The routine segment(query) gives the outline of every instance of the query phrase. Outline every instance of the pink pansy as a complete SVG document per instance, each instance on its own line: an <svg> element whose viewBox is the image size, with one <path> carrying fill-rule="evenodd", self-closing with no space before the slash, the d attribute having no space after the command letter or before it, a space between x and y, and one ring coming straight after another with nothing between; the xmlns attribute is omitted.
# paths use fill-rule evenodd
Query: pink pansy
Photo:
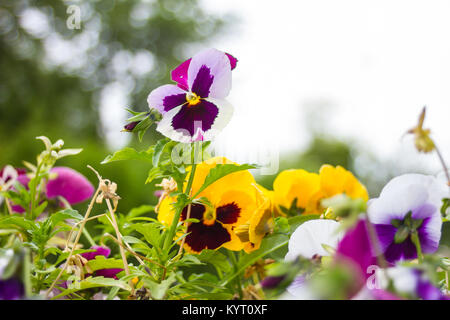
<svg viewBox="0 0 450 320"><path fill-rule="evenodd" d="M192 59L191 57L190 59L186 60L171 72L171 79L175 82L176 82L179 87L185 90L189 90L188 81L188 69ZM235 70L238 61L235 57L228 53L225 53L228 58L230 62L231 70Z"/></svg>
<svg viewBox="0 0 450 320"><path fill-rule="evenodd" d="M73 205L85 201L91 197L95 190L92 184L80 173L68 167L55 167L50 170L50 179L46 185L45 196L48 199L55 199L59 197L65 198L69 204ZM21 169L16 169L18 173L17 181L28 189L28 184L30 179L27 175L25 170ZM21 213L25 212L24 208L18 205L12 205L12 209L14 212Z"/></svg>
<svg viewBox="0 0 450 320"><path fill-rule="evenodd" d="M157 130L174 141L187 142L210 140L227 125L233 112L232 106L225 99L231 90L231 71L236 65L236 59L230 55L215 49L205 49L183 63L172 72L172 78L178 85L168 84L157 88L150 93L147 100L150 108L158 110L162 115L162 120L158 123Z"/></svg>
<svg viewBox="0 0 450 320"><path fill-rule="evenodd" d="M83 175L72 169L67 167L54 167L49 173L58 175L53 179L49 180L46 187L46 196L49 200L60 196L64 198L72 205L82 202L90 198L95 191L93 186Z"/></svg>

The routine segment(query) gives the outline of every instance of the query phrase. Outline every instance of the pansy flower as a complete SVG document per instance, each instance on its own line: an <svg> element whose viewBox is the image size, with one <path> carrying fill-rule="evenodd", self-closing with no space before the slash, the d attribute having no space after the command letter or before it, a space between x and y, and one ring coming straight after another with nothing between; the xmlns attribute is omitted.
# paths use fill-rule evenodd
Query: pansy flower
<svg viewBox="0 0 450 320"><path fill-rule="evenodd" d="M308 172L302 169L295 169L282 171L277 177L274 182L275 202L278 208L283 207L289 209L294 206L302 212L309 214L321 214L326 208L321 207L321 200L332 197L339 194L344 194L353 199L361 198L366 201L368 200L368 194L366 189L354 176L351 172L340 166L334 167L330 165L323 165L318 174Z"/></svg>
<svg viewBox="0 0 450 320"><path fill-rule="evenodd" d="M443 198L448 197L448 187L443 183L434 177L418 174L405 174L391 180L383 189L379 197L370 201L368 208L368 214L371 221L375 226L382 250L388 262L394 262L400 260L413 259L417 258L417 251L415 243L419 242L423 253L432 253L437 250L441 235L442 218L440 212Z"/></svg>
<svg viewBox="0 0 450 320"><path fill-rule="evenodd" d="M19 175L22 171L22 169L20 169L20 171L9 165L7 165L0 170L0 192L5 192L11 189L14 185L14 184L17 180ZM0 193L0 204L3 202L3 198Z"/></svg>
<svg viewBox="0 0 450 320"><path fill-rule="evenodd" d="M4 280L0 279L0 300L18 300L24 297L25 292L23 283L17 278L13 277L13 278L6 279Z"/></svg>
<svg viewBox="0 0 450 320"><path fill-rule="evenodd" d="M292 234L288 244L288 252L285 257L285 261L294 261L299 257L310 259L321 259L321 257L330 255L330 251L325 248L335 249L342 236L339 230L340 224L334 220L324 219L314 219L302 223ZM283 295L282 299L298 299L300 300L317 298L315 294L309 285L307 274L299 274L292 282L287 289L287 292Z"/></svg>
<svg viewBox="0 0 450 320"><path fill-rule="evenodd" d="M259 248L264 237L273 231L274 225L273 190L272 192L259 185L257 185L256 192L257 206L256 210L247 223L245 223L237 227L234 231L244 246L244 250L249 253Z"/></svg>
<svg viewBox="0 0 450 320"><path fill-rule="evenodd" d="M48 199L58 199L58 197L64 198L70 205L74 205L89 199L95 191L93 185L80 173L68 167L55 167L50 170L50 175L45 190L45 197ZM19 169L15 170L20 170L17 179L18 182L27 188L30 180L25 170ZM20 213L26 211L21 206L17 205L12 206L13 211ZM63 207L65 205L59 204Z"/></svg>
<svg viewBox="0 0 450 320"><path fill-rule="evenodd" d="M181 215L181 221L185 221L189 217L199 220L188 224L188 234L185 239L185 248L191 252L198 253L205 249L217 249L221 247L237 251L244 249L244 244L237 235L236 231L240 226L249 222L259 207L261 199L261 192L257 190L255 180L249 171L240 171L228 175L218 180L209 186L198 195L200 201L188 206L183 209ZM210 170L218 164L230 164L234 163L225 158L216 157L197 165L192 186L192 194L196 193L202 185ZM177 199L173 197L166 197L161 204L158 213L158 219L163 223L171 225L174 214L173 204Z"/></svg>
<svg viewBox="0 0 450 320"><path fill-rule="evenodd" d="M206 141L210 140L222 129L226 126L230 119L233 111L232 107L225 99L228 95L231 88L231 71L236 65L236 59L230 55L215 49L205 49L183 63L172 72L172 78L178 85L168 84L157 88L150 93L147 100L150 108L158 110L164 116L157 126L157 130L173 140L181 142Z"/></svg>
<svg viewBox="0 0 450 320"><path fill-rule="evenodd" d="M415 267L409 267L401 265L397 265L386 269L378 269L377 276L379 279L380 287L383 289L389 287L401 296L414 299L431 300L450 300L450 296L447 295L432 283L424 271Z"/></svg>

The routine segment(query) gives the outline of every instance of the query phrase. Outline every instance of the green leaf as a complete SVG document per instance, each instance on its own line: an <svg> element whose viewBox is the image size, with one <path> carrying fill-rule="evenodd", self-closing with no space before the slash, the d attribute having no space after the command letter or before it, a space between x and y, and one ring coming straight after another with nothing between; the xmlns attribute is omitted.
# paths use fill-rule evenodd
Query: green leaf
<svg viewBox="0 0 450 320"><path fill-rule="evenodd" d="M37 229L37 227L35 223L31 221L26 219L25 217L19 216L9 216L5 218L0 220L0 228L17 227L15 228L21 229L26 232L32 232L33 230Z"/></svg>
<svg viewBox="0 0 450 320"><path fill-rule="evenodd" d="M154 211L154 206L150 205L140 205L142 206L136 207L130 210L127 216L127 218L130 217L134 217L142 215L146 213Z"/></svg>
<svg viewBox="0 0 450 320"><path fill-rule="evenodd" d="M450 221L447 221L442 224L441 234L440 245L444 245L450 247Z"/></svg>
<svg viewBox="0 0 450 320"><path fill-rule="evenodd" d="M151 148L147 150L141 151L139 152L132 148L128 147L124 148L124 149L117 151L112 155L108 155L101 163L101 164L105 164L116 161L129 160L139 160L148 162L152 163L152 154L153 152Z"/></svg>
<svg viewBox="0 0 450 320"><path fill-rule="evenodd" d="M142 234L147 242L151 244L152 246L157 247L159 244L160 239L161 235L161 231L159 226L153 223L148 223L144 224L137 224L132 227L138 232Z"/></svg>
<svg viewBox="0 0 450 320"><path fill-rule="evenodd" d="M95 259L89 260L87 263L87 265L93 272L98 270L105 269L123 269L124 267L123 261L119 259L110 258L108 259L105 257L100 255L95 257Z"/></svg>
<svg viewBox="0 0 450 320"><path fill-rule="evenodd" d="M157 179L161 178L165 176L159 167L154 167L149 171L148 176L145 182L145 184L151 183L153 181Z"/></svg>
<svg viewBox="0 0 450 320"><path fill-rule="evenodd" d="M161 281L161 283L157 283L147 278L143 278L144 284L150 291L151 295L153 299L159 300L163 299L166 294L167 291L170 287L176 280L175 278L177 274L173 273L165 280Z"/></svg>
<svg viewBox="0 0 450 320"><path fill-rule="evenodd" d="M279 234L275 234L264 238L259 249L254 251L247 255L243 256L243 258L239 261L237 269L235 272L225 277L219 285L224 286L227 284L233 279L238 276L246 270L246 268L250 266L260 259L263 258L277 250L282 248L288 244L289 238L285 235Z"/></svg>
<svg viewBox="0 0 450 320"><path fill-rule="evenodd" d="M215 250L211 250L205 249L207 250L203 250L200 254L196 255L197 257L201 262L208 263L214 266L225 273L229 272L230 271L232 267L229 263L227 257L223 254Z"/></svg>
<svg viewBox="0 0 450 320"><path fill-rule="evenodd" d="M256 165L244 164L240 165L230 164L217 164L216 167L212 168L206 177L203 184L197 192L194 198L209 186L218 180L232 173L245 170L254 169L258 167Z"/></svg>
<svg viewBox="0 0 450 320"><path fill-rule="evenodd" d="M171 140L166 138L167 139L162 139L157 142L154 147L154 151L152 159L152 163L154 167L158 167L160 159L161 156L165 147Z"/></svg>
<svg viewBox="0 0 450 320"><path fill-rule="evenodd" d="M292 217L288 219L288 220L290 227L290 233L292 233L302 224L307 221L320 218L320 215L316 214L308 214L306 215L301 215Z"/></svg>
<svg viewBox="0 0 450 320"><path fill-rule="evenodd" d="M44 202L40 204L37 208L34 209L33 216L37 217L44 211L47 206L48 202L46 201L44 201Z"/></svg>
<svg viewBox="0 0 450 320"><path fill-rule="evenodd" d="M81 221L83 218L78 212L77 210L69 209L64 209L66 210L59 211L53 214L49 217L50 222L53 227L55 226L62 221L66 220L67 219L73 219L77 221Z"/></svg>
<svg viewBox="0 0 450 320"><path fill-rule="evenodd" d="M70 284L68 288L58 295L51 299L56 299L78 291L91 288L102 287L118 287L122 289L127 291L131 290L130 286L125 282L120 280L116 280L112 278L96 277L89 277L81 281L74 282Z"/></svg>

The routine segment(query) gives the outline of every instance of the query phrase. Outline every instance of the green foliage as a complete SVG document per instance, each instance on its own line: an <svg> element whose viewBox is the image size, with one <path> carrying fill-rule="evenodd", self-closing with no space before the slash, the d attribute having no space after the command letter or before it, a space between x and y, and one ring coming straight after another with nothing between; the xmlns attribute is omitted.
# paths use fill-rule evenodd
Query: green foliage
<svg viewBox="0 0 450 320"><path fill-rule="evenodd" d="M132 148L128 147L114 153L113 155L109 155L100 163L105 164L116 161L131 160L139 160L148 162L152 162L152 158L153 148L149 148L148 150L141 151L139 152Z"/></svg>
<svg viewBox="0 0 450 320"><path fill-rule="evenodd" d="M130 286L125 282L121 280L116 280L111 278L97 277L89 277L80 281L76 281L70 284L67 289L62 291L60 294L57 295L52 299L56 299L62 297L84 290L94 288L113 287L117 287L124 290L130 290Z"/></svg>
<svg viewBox="0 0 450 320"><path fill-rule="evenodd" d="M441 237L440 241L440 245L444 245L445 246L450 247L450 221L445 221L442 225Z"/></svg>

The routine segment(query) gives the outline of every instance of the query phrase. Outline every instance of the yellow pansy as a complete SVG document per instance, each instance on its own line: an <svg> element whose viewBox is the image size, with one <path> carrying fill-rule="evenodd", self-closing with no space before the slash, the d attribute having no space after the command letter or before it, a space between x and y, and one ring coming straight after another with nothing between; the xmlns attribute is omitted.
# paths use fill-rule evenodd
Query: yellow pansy
<svg viewBox="0 0 450 320"><path fill-rule="evenodd" d="M270 191L259 185L256 188L258 207L255 212L247 222L237 227L234 231L244 245L243 249L248 253L255 250L259 249L261 242L265 236L273 230L274 224L274 215L273 200L274 192Z"/></svg>
<svg viewBox="0 0 450 320"><path fill-rule="evenodd" d="M313 205L311 202L313 197L320 191L320 179L318 174L308 172L302 169L291 169L282 171L276 178L273 185L274 191L274 202L277 207L283 206L285 208L289 209L296 198L296 204L298 208L303 208L306 212Z"/></svg>
<svg viewBox="0 0 450 320"><path fill-rule="evenodd" d="M201 203L195 203L184 208L181 214L181 221L185 221L188 217L200 220L189 224L188 229L189 234L185 239L185 249L190 252L198 253L205 249L217 249L222 247L237 251L244 249L244 244L235 233L235 229L249 222L258 210L262 197L257 191L256 182L249 171L239 171L228 175L216 181L200 193L196 198L204 198L208 200ZM203 184L206 177L217 164L233 164L227 158L215 157L197 165L193 182L191 195L195 195ZM167 225L171 225L174 214L173 205L177 198L168 197L161 202L158 213L158 220Z"/></svg>
<svg viewBox="0 0 450 320"><path fill-rule="evenodd" d="M334 167L330 165L323 165L318 174L314 173L310 173L302 169L294 170L286 170L280 173L274 182L275 202L278 206L283 206L289 209L294 199L297 199L297 207L303 209L306 214L321 214L325 208L321 207L320 203L322 199L326 199L338 194L345 194L353 199L361 198L366 201L368 200L368 194L366 189L355 177L351 172L340 166Z"/></svg>

